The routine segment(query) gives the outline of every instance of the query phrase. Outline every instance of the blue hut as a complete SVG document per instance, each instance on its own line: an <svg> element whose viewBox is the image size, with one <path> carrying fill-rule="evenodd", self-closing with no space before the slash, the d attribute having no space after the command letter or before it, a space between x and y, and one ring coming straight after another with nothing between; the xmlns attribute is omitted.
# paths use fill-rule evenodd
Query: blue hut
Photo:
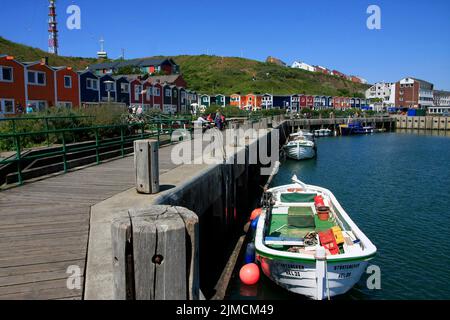
<svg viewBox="0 0 450 320"><path fill-rule="evenodd" d="M126 105L130 105L130 85L129 81L126 77L122 76L115 76L114 79L116 83L116 101L120 103L125 103Z"/></svg>
<svg viewBox="0 0 450 320"><path fill-rule="evenodd" d="M328 107L327 105L328 99L327 101L327 96L321 96L320 99L320 105L321 109L324 109Z"/></svg>
<svg viewBox="0 0 450 320"><path fill-rule="evenodd" d="M115 103L116 99L116 82L112 75L104 75L100 77L100 101L105 102L109 101L108 100L108 91L110 94L110 101Z"/></svg>
<svg viewBox="0 0 450 320"><path fill-rule="evenodd" d="M202 105L206 107L209 107L211 103L211 100L209 95L203 94L199 96L200 98L200 105Z"/></svg>
<svg viewBox="0 0 450 320"><path fill-rule="evenodd" d="M273 107L276 108L289 109L290 107L291 97L289 96L280 96L274 95L273 98Z"/></svg>
<svg viewBox="0 0 450 320"><path fill-rule="evenodd" d="M86 70L87 71L78 72L79 78L80 95L80 99L82 103L98 103L100 100L100 96L99 79L95 74L90 71Z"/></svg>
<svg viewBox="0 0 450 320"><path fill-rule="evenodd" d="M333 106L333 97L331 96L327 96L326 99L327 100L326 105L328 108L332 108Z"/></svg>
<svg viewBox="0 0 450 320"><path fill-rule="evenodd" d="M179 98L180 112L183 114L187 113L187 91L186 89L182 87L178 87L179 93Z"/></svg>
<svg viewBox="0 0 450 320"><path fill-rule="evenodd" d="M225 95L219 94L218 93L215 97L215 104L220 106L225 107L226 103L226 99Z"/></svg>

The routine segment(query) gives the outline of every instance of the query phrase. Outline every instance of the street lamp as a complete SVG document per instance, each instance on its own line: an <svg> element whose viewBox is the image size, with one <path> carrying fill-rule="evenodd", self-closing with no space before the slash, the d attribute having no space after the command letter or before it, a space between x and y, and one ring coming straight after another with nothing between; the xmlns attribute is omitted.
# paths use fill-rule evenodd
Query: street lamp
<svg viewBox="0 0 450 320"><path fill-rule="evenodd" d="M105 88L107 92L108 96L108 104L111 100L111 93L113 90L113 86L115 82L110 80L104 82L105 84Z"/></svg>

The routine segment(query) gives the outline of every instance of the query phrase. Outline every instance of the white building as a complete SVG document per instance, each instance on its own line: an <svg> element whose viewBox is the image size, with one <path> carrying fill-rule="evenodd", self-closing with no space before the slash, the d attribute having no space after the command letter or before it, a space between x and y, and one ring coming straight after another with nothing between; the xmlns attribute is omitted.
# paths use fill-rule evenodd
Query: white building
<svg viewBox="0 0 450 320"><path fill-rule="evenodd" d="M383 107L390 106L394 106L395 104L395 83L383 82L378 82L373 85L373 86L366 90L365 95L366 99L374 99L376 98L381 99L381 103Z"/></svg>
<svg viewBox="0 0 450 320"><path fill-rule="evenodd" d="M292 65L290 66L293 68L297 68L312 72L315 72L316 70L317 69L313 66L305 63L304 62L294 61Z"/></svg>
<svg viewBox="0 0 450 320"><path fill-rule="evenodd" d="M436 90L435 89L433 93L434 101L434 105L437 106L450 106L450 92L448 91Z"/></svg>
<svg viewBox="0 0 450 320"><path fill-rule="evenodd" d="M433 93L434 102L434 106L429 106L428 109L428 113L433 114L439 114L448 116L450 113L450 91L434 90Z"/></svg>

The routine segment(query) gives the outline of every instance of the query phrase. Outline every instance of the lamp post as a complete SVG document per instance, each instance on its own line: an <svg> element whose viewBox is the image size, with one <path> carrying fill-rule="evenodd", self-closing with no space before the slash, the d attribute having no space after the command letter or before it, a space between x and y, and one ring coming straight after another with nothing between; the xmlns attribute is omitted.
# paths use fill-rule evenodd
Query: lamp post
<svg viewBox="0 0 450 320"><path fill-rule="evenodd" d="M109 80L104 82L106 91L107 91L108 97L107 103L108 101L108 104L111 100L111 93L113 90L114 81Z"/></svg>

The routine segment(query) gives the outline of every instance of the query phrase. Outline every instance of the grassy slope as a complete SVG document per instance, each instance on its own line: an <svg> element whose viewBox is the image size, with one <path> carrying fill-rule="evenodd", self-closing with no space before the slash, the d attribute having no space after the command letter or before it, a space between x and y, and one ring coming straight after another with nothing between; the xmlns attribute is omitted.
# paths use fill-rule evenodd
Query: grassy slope
<svg viewBox="0 0 450 320"><path fill-rule="evenodd" d="M185 78L191 88L204 93L219 93L230 94L238 92L245 93L258 93L289 94L297 93L334 95L338 96L351 95L361 95L370 86L355 83L333 76L278 66L273 64L235 57L222 57L202 55L196 56L183 55L171 57L178 63Z"/></svg>
<svg viewBox="0 0 450 320"><path fill-rule="evenodd" d="M346 80L332 76L284 67L248 59L229 57L222 57L202 55L194 56L183 55L172 57L180 66L182 73L190 88L203 93L217 93L230 94L238 92L245 93L258 93L291 94L296 93L334 95L339 96L361 96L368 85L356 84ZM91 58L69 57L56 56L41 50L12 42L0 37L0 54L7 54L15 56L19 61L35 61L47 55L51 66L71 66L78 70L83 69L90 64L97 63L96 59Z"/></svg>
<svg viewBox="0 0 450 320"><path fill-rule="evenodd" d="M39 49L16 43L10 41L0 37L0 54L6 54L14 56L17 60L22 62L37 61L44 57L49 57L49 64L52 66L71 66L76 70L80 70L84 69L89 65L97 62L97 59L92 58L70 57L56 56Z"/></svg>

